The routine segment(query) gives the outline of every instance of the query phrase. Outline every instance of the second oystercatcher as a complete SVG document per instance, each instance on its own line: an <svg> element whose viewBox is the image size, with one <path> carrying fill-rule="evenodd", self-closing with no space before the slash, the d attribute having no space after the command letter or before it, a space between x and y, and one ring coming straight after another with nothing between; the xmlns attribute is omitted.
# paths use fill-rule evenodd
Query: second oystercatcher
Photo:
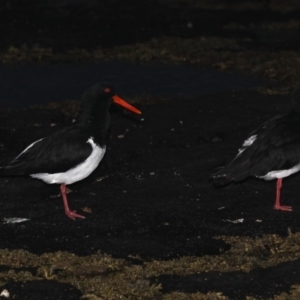
<svg viewBox="0 0 300 300"><path fill-rule="evenodd" d="M105 154L107 137L110 125L110 115L109 110L111 103L116 103L137 114L142 114L139 110L132 106L116 95L113 87L109 85L96 84L85 92L82 97L84 109L77 122L70 126L56 132L51 135L36 141L30 145L10 163L0 169L0 176L9 176L30 175L31 177L40 179L49 184L60 184L60 188L66 215L72 219L85 217L73 211L69 208L66 192L66 185L72 184L85 178L91 174L97 167Z"/></svg>
<svg viewBox="0 0 300 300"><path fill-rule="evenodd" d="M237 155L228 165L211 175L212 182L217 185L223 185L233 181L242 181L248 177L253 176L267 180L277 179L276 198L274 206L275 210L292 211L292 206L282 206L280 202L280 195L282 184L282 179L295 173L300 170L300 88L293 93L292 102L289 112L281 116L277 116L271 119L262 125L249 136L244 142Z"/></svg>

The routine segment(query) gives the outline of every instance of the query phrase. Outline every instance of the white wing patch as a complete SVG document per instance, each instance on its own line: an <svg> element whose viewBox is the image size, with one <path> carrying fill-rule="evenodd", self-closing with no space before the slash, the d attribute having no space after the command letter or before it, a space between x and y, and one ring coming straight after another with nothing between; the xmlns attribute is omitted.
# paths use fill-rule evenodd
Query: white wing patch
<svg viewBox="0 0 300 300"><path fill-rule="evenodd" d="M24 153L34 145L44 139L42 138L36 141L31 144L20 153L15 159L17 159Z"/></svg>
<svg viewBox="0 0 300 300"><path fill-rule="evenodd" d="M242 146L243 147L247 147L251 146L256 139L257 137L257 135L252 135L254 136L250 136L247 140L245 140Z"/></svg>
<svg viewBox="0 0 300 300"><path fill-rule="evenodd" d="M75 182L79 181L87 177L96 169L103 157L105 153L106 149L105 147L101 148L99 145L95 144L92 137L87 141L92 147L92 152L88 158L84 161L78 165L71 169L65 172L51 174L47 173L43 173L33 174L29 176L40 179L47 183L52 184L71 184Z"/></svg>
<svg viewBox="0 0 300 300"><path fill-rule="evenodd" d="M257 138L257 135L253 135L251 136L247 139L244 142L241 148L239 150L238 148L238 152L237 156L239 156L246 148L251 146Z"/></svg>

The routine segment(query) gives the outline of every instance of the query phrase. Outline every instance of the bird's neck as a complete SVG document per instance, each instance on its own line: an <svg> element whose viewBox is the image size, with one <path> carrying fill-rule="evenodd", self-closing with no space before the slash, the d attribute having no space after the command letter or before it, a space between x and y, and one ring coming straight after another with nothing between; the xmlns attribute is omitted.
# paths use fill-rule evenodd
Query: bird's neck
<svg viewBox="0 0 300 300"><path fill-rule="evenodd" d="M96 142L101 146L105 145L107 140L109 128L110 126L110 113L108 112L108 108L106 109L94 111L92 110L85 110L79 119L79 125L89 132L94 137Z"/></svg>

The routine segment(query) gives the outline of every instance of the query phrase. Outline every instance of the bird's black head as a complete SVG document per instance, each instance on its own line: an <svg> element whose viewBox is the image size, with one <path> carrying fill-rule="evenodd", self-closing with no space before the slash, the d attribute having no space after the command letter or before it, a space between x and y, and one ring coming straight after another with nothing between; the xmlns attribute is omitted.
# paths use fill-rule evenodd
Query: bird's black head
<svg viewBox="0 0 300 300"><path fill-rule="evenodd" d="M107 83L103 83L102 86L102 90L103 94L107 96L108 97L112 98L115 94L115 90L113 86Z"/></svg>
<svg viewBox="0 0 300 300"><path fill-rule="evenodd" d="M108 131L110 124L110 118L109 107L113 102L118 104L124 107L133 112L140 114L141 112L126 102L115 94L115 90L111 85L107 84L99 84L99 83L86 90L82 96L82 100L84 109L79 119L79 125L84 128L88 129L91 134L100 145L104 145L106 140Z"/></svg>
<svg viewBox="0 0 300 300"><path fill-rule="evenodd" d="M108 112L110 106L113 102L137 114L142 114L139 110L134 107L115 94L115 90L113 86L109 84L105 83L101 84L99 83L86 90L82 96L82 100L84 108L81 119L85 120L85 124L87 120L95 120L99 120L96 122L105 122L102 120L107 119Z"/></svg>
<svg viewBox="0 0 300 300"><path fill-rule="evenodd" d="M103 102L109 103L109 99L111 99L115 94L115 90L113 86L109 84L105 83L98 83L91 87L86 90L83 94L81 99L84 106L92 106L96 104L96 103Z"/></svg>
<svg viewBox="0 0 300 300"><path fill-rule="evenodd" d="M102 92L105 98L106 97L111 98L113 102L135 113L140 114L141 114L141 111L140 111L125 101L117 95L115 93L114 87L109 84L105 83L102 86Z"/></svg>
<svg viewBox="0 0 300 300"><path fill-rule="evenodd" d="M106 111L109 105L113 102L118 104L131 111L138 114L142 113L137 109L131 105L115 94L115 90L114 87L109 84L105 83L103 84L97 84L90 88L83 94L82 99L84 105L89 111L94 110L92 111L99 110L96 108L102 108L106 107Z"/></svg>

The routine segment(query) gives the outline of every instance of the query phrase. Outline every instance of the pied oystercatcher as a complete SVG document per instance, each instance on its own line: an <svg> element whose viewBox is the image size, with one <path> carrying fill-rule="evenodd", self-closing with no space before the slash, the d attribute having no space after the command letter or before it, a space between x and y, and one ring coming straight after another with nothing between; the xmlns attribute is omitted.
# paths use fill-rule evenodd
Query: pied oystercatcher
<svg viewBox="0 0 300 300"><path fill-rule="evenodd" d="M292 104L289 112L281 116L277 116L262 124L259 128L252 132L248 138L244 142L237 155L228 165L211 175L212 180L215 185L223 185L233 181L240 181L245 179L250 176L253 176L267 180L277 179L276 194L274 209L278 210L289 211L293 210L291 206L282 206L280 203L280 195L282 184L282 179L299 171L300 169L300 87L294 91L292 99Z"/></svg>
<svg viewBox="0 0 300 300"><path fill-rule="evenodd" d="M77 122L44 138L38 140L31 144L10 163L0 169L0 174L3 176L14 175L12 176L27 175L40 179L49 184L60 184L60 188L66 215L72 219L85 217L76 213L76 211L71 211L69 207L66 192L66 185L82 180L91 174L97 167L105 154L107 137L110 125L110 116L109 109L112 102L116 103L137 114L142 114L139 110L132 106L116 95L113 87L106 84L96 84L85 92L82 97L84 109Z"/></svg>

